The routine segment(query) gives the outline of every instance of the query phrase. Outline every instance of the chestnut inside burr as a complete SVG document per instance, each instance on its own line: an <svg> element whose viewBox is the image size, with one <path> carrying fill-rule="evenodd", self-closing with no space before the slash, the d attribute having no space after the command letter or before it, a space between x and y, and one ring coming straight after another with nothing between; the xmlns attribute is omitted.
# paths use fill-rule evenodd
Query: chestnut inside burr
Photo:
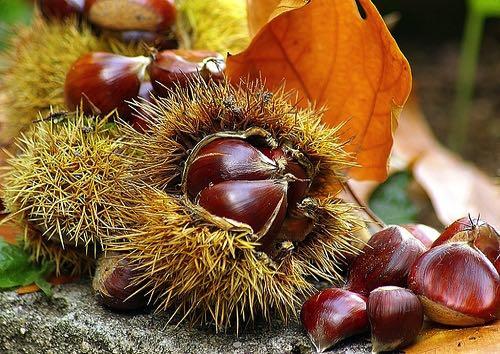
<svg viewBox="0 0 500 354"><path fill-rule="evenodd" d="M264 251L269 254L273 252L278 244L286 240L278 237L286 219L296 218L296 207L305 197L310 184L312 168L310 162L301 154L286 146L281 146L266 132L259 129L241 133L225 132L209 136L196 145L186 162L183 175L183 190L188 200L208 213L209 218L215 217L228 223L230 227L251 229L256 241L260 242ZM287 228L287 241L294 241L293 236Z"/></svg>

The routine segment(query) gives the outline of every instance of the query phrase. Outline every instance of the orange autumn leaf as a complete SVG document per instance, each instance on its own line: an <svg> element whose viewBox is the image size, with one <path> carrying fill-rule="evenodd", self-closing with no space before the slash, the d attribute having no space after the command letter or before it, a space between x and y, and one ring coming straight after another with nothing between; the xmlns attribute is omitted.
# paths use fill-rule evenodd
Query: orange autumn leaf
<svg viewBox="0 0 500 354"><path fill-rule="evenodd" d="M22 295L28 294L40 291L41 289L35 284L31 284L24 286L20 287L16 290L17 294Z"/></svg>
<svg viewBox="0 0 500 354"><path fill-rule="evenodd" d="M78 276L63 275L57 276L53 275L49 280L50 285L62 285L75 282L79 280ZM39 286L33 283L28 285L19 287L16 291L19 295L29 294L32 293L40 291L41 289Z"/></svg>
<svg viewBox="0 0 500 354"><path fill-rule="evenodd" d="M3 238L6 242L11 244L15 244L19 235L21 235L22 231L20 228L15 225L11 223L7 224L4 224L0 226L0 238ZM4 218L0 217L0 221Z"/></svg>
<svg viewBox="0 0 500 354"><path fill-rule="evenodd" d="M248 19L249 33L252 38L264 25L279 15L283 13L300 7L308 3L311 0L269 0L265 1L259 0L247 0L248 8L248 12L247 17Z"/></svg>
<svg viewBox="0 0 500 354"><path fill-rule="evenodd" d="M440 325L424 329L416 339L414 344L404 350L406 354L437 353L445 353L449 354L458 353L498 353L498 337L500 333L500 320L489 324L480 326L465 328L452 328Z"/></svg>
<svg viewBox="0 0 500 354"><path fill-rule="evenodd" d="M387 161L393 142L392 136L397 124L399 113L411 90L411 76L409 64L400 51L375 7L369 0L359 0L366 18L362 18L354 0L312 0L307 4L295 1L295 7L290 6L291 0L281 0L269 17L268 21L255 36L246 51L228 58L227 71L229 78L234 82L247 77L253 79L262 76L271 90L281 85L286 79L286 89L296 89L304 107L309 101L328 108L323 120L332 127L345 123L341 136L350 143L346 146L356 156L356 160L360 166L351 170L350 175L358 179L384 180L387 176ZM277 2L272 0L251 0L249 4L249 15L255 10L269 12L264 5ZM267 16L261 14L260 19Z"/></svg>

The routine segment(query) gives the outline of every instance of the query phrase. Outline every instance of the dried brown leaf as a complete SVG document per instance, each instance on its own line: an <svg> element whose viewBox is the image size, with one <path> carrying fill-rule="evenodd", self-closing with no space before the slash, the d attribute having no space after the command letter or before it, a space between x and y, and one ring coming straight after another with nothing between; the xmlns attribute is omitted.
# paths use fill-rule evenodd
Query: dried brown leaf
<svg viewBox="0 0 500 354"><path fill-rule="evenodd" d="M351 170L350 174L359 179L384 180L387 175L387 161L392 145L392 135L397 125L399 113L411 89L411 75L409 65L394 41L376 8L369 0L359 0L360 10L355 0L312 0L304 6L302 1L279 1L253 0L248 3L252 31L260 29L244 52L228 58L228 75L235 83L241 78L251 78L264 77L270 89L278 87L286 80L286 88L297 90L303 106L313 102L328 108L323 120L328 124L334 126L345 124L342 135L349 142L347 149L353 152L360 167ZM261 26L267 16L269 22ZM271 11L273 3L275 8Z"/></svg>

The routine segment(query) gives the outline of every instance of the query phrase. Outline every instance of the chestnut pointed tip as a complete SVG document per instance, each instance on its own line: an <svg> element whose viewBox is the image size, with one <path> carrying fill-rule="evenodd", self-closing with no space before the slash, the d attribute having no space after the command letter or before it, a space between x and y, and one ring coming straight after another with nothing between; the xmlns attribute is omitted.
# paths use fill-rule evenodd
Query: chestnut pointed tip
<svg viewBox="0 0 500 354"><path fill-rule="evenodd" d="M308 336L313 346L317 353L322 353L326 351L330 348L334 346L339 341L332 341L328 342L322 335L317 335L317 336L310 333L308 333Z"/></svg>

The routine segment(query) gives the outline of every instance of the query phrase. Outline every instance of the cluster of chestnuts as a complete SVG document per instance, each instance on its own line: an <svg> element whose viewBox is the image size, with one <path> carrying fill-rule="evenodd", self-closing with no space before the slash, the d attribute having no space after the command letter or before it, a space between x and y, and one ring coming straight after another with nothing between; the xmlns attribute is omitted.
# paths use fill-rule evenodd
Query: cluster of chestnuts
<svg viewBox="0 0 500 354"><path fill-rule="evenodd" d="M86 53L75 61L67 73L64 88L65 103L68 109L73 110L81 107L84 113L106 115L116 110L121 118L139 130L146 130L145 122L140 119L140 113L133 110L128 104L135 99L151 100L151 95L164 96L167 90L175 85L184 85L196 75L200 75L205 79L221 79L225 67L224 58L216 52L200 50L174 49L177 45L166 41L174 35L169 34L176 20L176 7L173 0L150 0L146 1L128 0L38 0L38 6L45 19L59 21L75 17L88 22L106 35L116 36L121 42L148 43L151 47L151 56L129 57L113 53L101 52Z"/></svg>
<svg viewBox="0 0 500 354"><path fill-rule="evenodd" d="M117 38L125 42L144 42L159 47L171 47L171 27L175 24L177 10L173 0L46 0L38 0L38 6L42 14L46 19L60 21L75 17L94 26L95 30Z"/></svg>
<svg viewBox="0 0 500 354"><path fill-rule="evenodd" d="M135 99L151 100L152 96L161 97L167 94L168 89L176 85L182 86L197 75L207 80L211 79L220 80L225 67L224 58L218 53L208 51L178 50L155 51L151 56L128 57L112 53L94 52L85 54L74 63L67 74L64 87L65 99L67 107L72 110L81 107L85 113L106 115L116 109L120 117L138 129L145 129L144 122L140 117L140 112L134 111L128 103Z"/></svg>
<svg viewBox="0 0 500 354"><path fill-rule="evenodd" d="M304 303L301 313L302 322L317 350L321 352L348 337L371 329L372 347L373 352L394 350L410 344L418 335L423 325L424 317L441 324L456 326L482 325L498 318L500 310L500 279L499 275L500 237L494 228L482 220L476 220L465 216L449 225L442 234L425 225L390 226L374 234L361 254L353 262L344 288L330 288L319 292Z"/></svg>

